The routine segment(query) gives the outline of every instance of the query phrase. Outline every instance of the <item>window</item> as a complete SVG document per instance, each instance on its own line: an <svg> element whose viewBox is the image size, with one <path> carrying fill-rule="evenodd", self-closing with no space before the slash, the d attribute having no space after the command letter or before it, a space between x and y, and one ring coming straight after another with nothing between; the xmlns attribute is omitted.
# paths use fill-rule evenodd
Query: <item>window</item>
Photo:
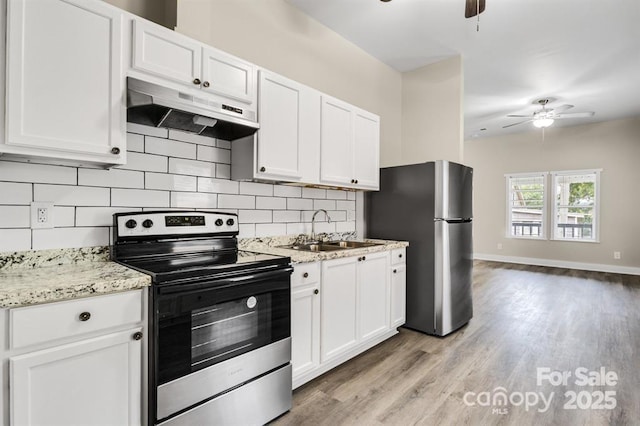
<svg viewBox="0 0 640 426"><path fill-rule="evenodd" d="M598 224L599 170L588 170L586 171L557 172L551 173L553 186L553 228L552 239L561 240L584 241L598 241Z"/></svg>
<svg viewBox="0 0 640 426"><path fill-rule="evenodd" d="M507 231L507 236L511 237L534 238L546 238L546 173L533 173L531 174L519 174L507 175L507 216L508 220Z"/></svg>

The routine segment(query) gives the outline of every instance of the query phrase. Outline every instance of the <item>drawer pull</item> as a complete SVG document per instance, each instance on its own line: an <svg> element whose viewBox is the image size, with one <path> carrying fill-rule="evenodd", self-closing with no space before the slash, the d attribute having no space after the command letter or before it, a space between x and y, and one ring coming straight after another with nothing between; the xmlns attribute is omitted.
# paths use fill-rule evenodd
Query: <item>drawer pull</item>
<svg viewBox="0 0 640 426"><path fill-rule="evenodd" d="M397 270L395 269L394 268L393 273L397 273Z"/></svg>
<svg viewBox="0 0 640 426"><path fill-rule="evenodd" d="M315 295L319 294L319 290L317 289L315 289L314 292Z"/></svg>
<svg viewBox="0 0 640 426"><path fill-rule="evenodd" d="M85 322L83 321L87 321L91 318L91 314L88 312L82 312L79 316L79 320Z"/></svg>
<svg viewBox="0 0 640 426"><path fill-rule="evenodd" d="M137 332L132 335L133 339L137 341L142 339L143 335L143 333L141 332Z"/></svg>
<svg viewBox="0 0 640 426"><path fill-rule="evenodd" d="M303 275L304 278L308 278L309 275L308 272L305 272Z"/></svg>

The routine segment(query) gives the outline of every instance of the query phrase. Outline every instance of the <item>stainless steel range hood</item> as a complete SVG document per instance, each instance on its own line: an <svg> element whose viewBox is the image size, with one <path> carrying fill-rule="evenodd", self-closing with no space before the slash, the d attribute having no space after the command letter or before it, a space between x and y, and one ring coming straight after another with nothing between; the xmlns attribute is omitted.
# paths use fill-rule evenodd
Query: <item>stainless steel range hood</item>
<svg viewBox="0 0 640 426"><path fill-rule="evenodd" d="M156 127L169 128L230 141L252 135L258 130L259 126L256 120L256 113L237 102L224 103L198 97L169 88L130 77L127 77L127 121L134 123Z"/></svg>

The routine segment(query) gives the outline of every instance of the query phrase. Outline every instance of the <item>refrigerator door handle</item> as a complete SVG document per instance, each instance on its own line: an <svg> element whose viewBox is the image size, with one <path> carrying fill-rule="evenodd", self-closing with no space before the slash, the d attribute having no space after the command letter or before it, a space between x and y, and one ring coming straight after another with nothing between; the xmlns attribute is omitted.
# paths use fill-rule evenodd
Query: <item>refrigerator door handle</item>
<svg viewBox="0 0 640 426"><path fill-rule="evenodd" d="M434 218L434 222L438 222L443 221L449 223L464 223L471 222L473 218Z"/></svg>

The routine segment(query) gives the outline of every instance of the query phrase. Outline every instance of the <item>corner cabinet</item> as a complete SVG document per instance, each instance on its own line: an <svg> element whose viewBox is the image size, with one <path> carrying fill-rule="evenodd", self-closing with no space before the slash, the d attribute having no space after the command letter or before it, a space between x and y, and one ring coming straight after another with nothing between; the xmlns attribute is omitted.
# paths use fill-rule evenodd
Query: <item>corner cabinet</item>
<svg viewBox="0 0 640 426"><path fill-rule="evenodd" d="M321 124L320 183L358 189L379 190L379 146L380 142L379 117L337 99L323 95L321 107Z"/></svg>
<svg viewBox="0 0 640 426"><path fill-rule="evenodd" d="M46 1L8 0L7 7L6 129L4 141L0 144L0 153L22 156L35 156L93 164L113 165L126 163L125 102L125 79L123 71L123 12L99 0L50 0Z"/></svg>
<svg viewBox="0 0 640 426"><path fill-rule="evenodd" d="M9 407L10 423L18 425L67 424L96 425L101 424L138 425L144 422L145 399L142 383L146 374L142 369L145 344L144 327L144 315L146 300L142 289L113 294L38 305L1 311L8 345L2 348L2 376L8 377L8 401L3 395L2 406Z"/></svg>

